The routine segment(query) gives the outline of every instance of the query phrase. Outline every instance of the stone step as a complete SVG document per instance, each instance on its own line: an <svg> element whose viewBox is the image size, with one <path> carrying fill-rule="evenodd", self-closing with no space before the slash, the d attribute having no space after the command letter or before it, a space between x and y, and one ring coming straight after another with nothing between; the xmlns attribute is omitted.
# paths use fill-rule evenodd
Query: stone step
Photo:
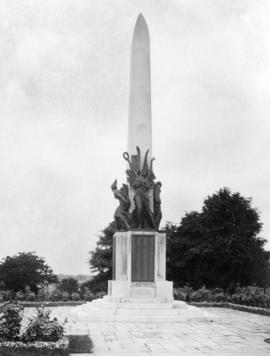
<svg viewBox="0 0 270 356"><path fill-rule="evenodd" d="M109 296L104 296L103 298L94 300L94 301L91 302L105 301L108 302L113 302L117 303L121 302L134 303L171 303L173 302L173 298L170 299L162 297L122 297L116 298Z"/></svg>
<svg viewBox="0 0 270 356"><path fill-rule="evenodd" d="M164 323L196 321L214 321L215 319L214 317L203 315L199 313L197 314L183 315L179 314L173 315L160 315L156 313L153 315L133 315L125 314L127 315L110 314L98 313L100 314L80 313L79 312L78 319L81 322L128 322L133 323L131 322L146 323Z"/></svg>
<svg viewBox="0 0 270 356"><path fill-rule="evenodd" d="M154 298L136 297L122 297L121 299L120 297L120 302L127 303L161 303L168 303L168 302L167 298Z"/></svg>
<svg viewBox="0 0 270 356"><path fill-rule="evenodd" d="M128 315L132 316L137 315L141 316L148 315L154 315L152 316L160 315L167 316L174 315L178 315L178 310L176 309L126 309L120 308L116 309L108 308L96 308L92 307L91 309L90 306L87 310L87 308L82 309L83 314L84 313L88 313L92 315L98 315L102 314L107 315Z"/></svg>
<svg viewBox="0 0 270 356"><path fill-rule="evenodd" d="M98 303L94 303L93 306L102 308L107 309L125 309L144 310L148 309L163 310L168 310L173 309L173 303L151 303L153 304L147 303L126 303L122 302L120 303L106 302L102 302L102 301Z"/></svg>
<svg viewBox="0 0 270 356"><path fill-rule="evenodd" d="M115 303L106 301L103 298L74 308L70 311L69 320L74 322L78 321L89 322L107 322L111 321L128 322L149 322L158 323L173 322L200 321L211 321L216 320L216 316L203 311L196 307L188 305L186 303L179 301L172 303L138 303L136 304L132 298L127 298L133 302L127 302ZM139 301L137 297L135 301Z"/></svg>

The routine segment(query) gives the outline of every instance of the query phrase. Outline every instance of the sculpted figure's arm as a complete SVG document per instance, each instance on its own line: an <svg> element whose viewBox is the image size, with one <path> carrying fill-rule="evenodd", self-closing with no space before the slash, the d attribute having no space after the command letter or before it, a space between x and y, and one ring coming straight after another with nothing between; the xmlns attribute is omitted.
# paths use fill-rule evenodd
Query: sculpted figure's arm
<svg viewBox="0 0 270 356"><path fill-rule="evenodd" d="M123 155L124 159L129 163L130 169L135 176L138 177L139 177L139 176L134 167L131 161L130 161L128 152L124 152Z"/></svg>
<svg viewBox="0 0 270 356"><path fill-rule="evenodd" d="M122 194L120 194L122 193L118 190L114 192L115 198L123 201L126 203L129 203L129 200Z"/></svg>
<svg viewBox="0 0 270 356"><path fill-rule="evenodd" d="M152 175L153 173L153 162L155 159L155 157L153 157L152 159L151 157L150 164L149 174L147 175Z"/></svg>

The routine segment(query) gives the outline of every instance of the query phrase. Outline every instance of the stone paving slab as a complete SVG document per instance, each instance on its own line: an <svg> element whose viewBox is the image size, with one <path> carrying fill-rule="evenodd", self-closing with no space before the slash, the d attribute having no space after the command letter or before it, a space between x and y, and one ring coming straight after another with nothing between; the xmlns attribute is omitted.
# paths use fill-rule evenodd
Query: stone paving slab
<svg viewBox="0 0 270 356"><path fill-rule="evenodd" d="M88 333L94 344L94 356L136 356L140 355L145 356L177 356L182 355L187 356L196 355L223 356L227 355L232 356L244 355L251 356L270 356L270 344L265 343L263 339L270 338L270 317L243 312L229 309L219 308L201 308L220 317L218 321L210 322L188 321L190 322L153 324L151 323L124 323L118 322L76 323L67 325L68 332L79 333ZM61 313L56 313L59 318L61 320Z"/></svg>

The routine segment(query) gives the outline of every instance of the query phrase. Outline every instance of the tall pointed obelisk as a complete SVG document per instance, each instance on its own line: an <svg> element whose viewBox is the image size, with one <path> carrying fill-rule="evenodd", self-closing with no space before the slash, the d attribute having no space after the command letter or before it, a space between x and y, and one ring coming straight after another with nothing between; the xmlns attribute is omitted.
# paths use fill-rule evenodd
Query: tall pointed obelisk
<svg viewBox="0 0 270 356"><path fill-rule="evenodd" d="M171 302L173 298L172 293L172 282L166 281L166 233L158 230L161 218L160 182L156 182L152 164L151 94L150 55L150 41L148 28L144 17L140 14L137 19L133 35L131 53L129 112L128 135L128 151L123 153L124 159L128 162L127 179L129 186L124 185L118 190L116 181L111 185L115 198L119 200L119 206L115 212L116 231L113 242L113 280L109 282L108 294L115 300L121 300L121 298L139 298L143 297L160 298L167 302Z"/></svg>
<svg viewBox="0 0 270 356"><path fill-rule="evenodd" d="M130 156L136 154L136 147L139 147L141 153L141 157L145 156L147 150L149 150L147 157L147 161L149 165L152 155L152 136L151 113L151 78L150 55L150 40L149 31L145 20L142 14L140 14L137 19L133 34L131 51L130 72L129 112L128 131L128 152ZM135 193L131 185L129 190L130 206L130 213L135 209L134 197ZM150 207L153 213L153 191L151 188L148 193L149 197ZM142 158L140 164L142 168L144 162Z"/></svg>
<svg viewBox="0 0 270 356"><path fill-rule="evenodd" d="M138 16L133 35L131 53L130 78L129 111L128 136L128 154L136 154L136 145L140 148L143 157L149 148L148 161L150 161L152 153L152 139L151 116L151 84L150 61L150 40L148 28L144 18L141 14Z"/></svg>

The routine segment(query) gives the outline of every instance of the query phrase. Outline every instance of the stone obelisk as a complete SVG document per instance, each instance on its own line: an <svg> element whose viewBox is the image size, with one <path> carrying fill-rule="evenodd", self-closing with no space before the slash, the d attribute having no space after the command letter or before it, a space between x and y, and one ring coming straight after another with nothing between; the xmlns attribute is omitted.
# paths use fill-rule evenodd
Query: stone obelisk
<svg viewBox="0 0 270 356"><path fill-rule="evenodd" d="M136 154L136 146L140 147L141 153L143 156L149 148L148 161L150 160L152 153L152 139L151 116L151 84L150 61L150 41L148 28L144 18L141 14L138 16L133 35L131 53L130 78L129 109L128 136L128 154Z"/></svg>
<svg viewBox="0 0 270 356"><path fill-rule="evenodd" d="M119 206L115 213L116 231L113 242L113 280L109 282L109 295L116 301L122 298L137 298L146 297L162 298L166 301L172 301L172 283L166 280L166 233L158 230L161 218L160 182L155 182L155 176L153 172L151 112L150 37L145 18L140 14L137 19L133 35L131 51L130 82L128 137L128 150L124 154L124 158L128 162L127 177L128 186L124 184L121 189L117 189L117 180L111 185L115 198L119 200Z"/></svg>
<svg viewBox="0 0 270 356"><path fill-rule="evenodd" d="M139 147L141 152L141 156L144 157L148 149L149 151L147 159L149 165L152 154L152 136L151 113L151 78L150 55L150 39L148 27L142 14L140 14L137 19L133 34L131 50L130 73L129 111L128 132L128 152L130 156L136 153L136 147ZM129 197L131 202L129 211L131 212L135 209L134 198L135 193L133 188L129 185ZM153 213L153 191L152 189L148 192L150 204L150 208ZM142 170L143 161L142 159L140 163Z"/></svg>

